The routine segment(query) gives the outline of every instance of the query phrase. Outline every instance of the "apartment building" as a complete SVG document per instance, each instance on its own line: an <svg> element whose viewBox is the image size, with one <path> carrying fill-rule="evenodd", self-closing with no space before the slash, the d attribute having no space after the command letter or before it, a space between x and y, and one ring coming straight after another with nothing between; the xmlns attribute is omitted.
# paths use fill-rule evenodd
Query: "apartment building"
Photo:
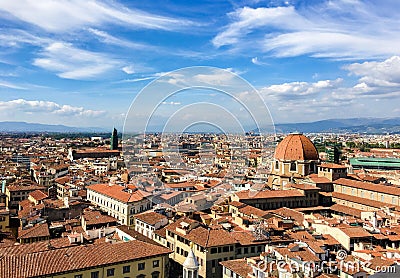
<svg viewBox="0 0 400 278"><path fill-rule="evenodd" d="M93 204L99 207L99 208L118 220L118 222L124 225L134 225L134 215L138 213L151 209L152 203L149 198L150 194L142 190L138 190L135 186L131 185L126 186L114 184L94 184L87 187L87 199Z"/></svg>

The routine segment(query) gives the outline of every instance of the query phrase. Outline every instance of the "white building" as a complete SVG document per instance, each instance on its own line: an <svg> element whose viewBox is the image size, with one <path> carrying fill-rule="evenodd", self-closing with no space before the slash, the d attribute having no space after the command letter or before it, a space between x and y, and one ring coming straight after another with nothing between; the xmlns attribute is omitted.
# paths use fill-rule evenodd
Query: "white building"
<svg viewBox="0 0 400 278"><path fill-rule="evenodd" d="M135 230L138 232L151 239L153 239L153 233L156 229L160 229L168 224L168 220L166 216L160 214L155 212L146 212L141 214L135 215Z"/></svg>
<svg viewBox="0 0 400 278"><path fill-rule="evenodd" d="M87 199L102 210L106 212L111 216L116 218L119 223L126 225L134 225L134 220L133 215L137 213L143 212L151 208L152 204L148 197L152 194L139 190L134 186L130 185L124 186L112 184L94 184L87 187Z"/></svg>

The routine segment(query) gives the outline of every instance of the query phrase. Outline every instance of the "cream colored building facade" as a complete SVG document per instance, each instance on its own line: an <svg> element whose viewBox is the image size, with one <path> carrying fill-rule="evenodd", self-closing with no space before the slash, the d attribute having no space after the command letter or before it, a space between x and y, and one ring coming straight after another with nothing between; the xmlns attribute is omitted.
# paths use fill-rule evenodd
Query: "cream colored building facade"
<svg viewBox="0 0 400 278"><path fill-rule="evenodd" d="M118 222L124 225L134 225L134 215L137 213L143 212L151 208L151 202L147 197L149 195L142 191L126 189L122 186L118 185L95 184L87 187L87 200L98 207L109 215L116 218Z"/></svg>

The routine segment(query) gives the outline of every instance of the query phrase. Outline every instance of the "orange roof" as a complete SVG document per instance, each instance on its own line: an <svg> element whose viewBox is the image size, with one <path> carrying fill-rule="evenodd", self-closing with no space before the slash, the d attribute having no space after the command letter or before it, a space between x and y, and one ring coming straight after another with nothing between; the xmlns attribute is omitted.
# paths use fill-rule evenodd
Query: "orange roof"
<svg viewBox="0 0 400 278"><path fill-rule="evenodd" d="M36 191L31 192L29 195L34 199L37 201L45 199L49 196L48 195L39 190L34 190Z"/></svg>
<svg viewBox="0 0 400 278"><path fill-rule="evenodd" d="M153 226L159 222L165 219L167 219L167 217L158 213L154 212L150 211L152 212L147 212L135 215L135 218L141 221Z"/></svg>
<svg viewBox="0 0 400 278"><path fill-rule="evenodd" d="M335 185L336 184L352 187L369 190L372 191L389 194L392 195L400 196L400 188L394 187L395 186L390 186L359 181L343 178L341 178L334 181Z"/></svg>
<svg viewBox="0 0 400 278"><path fill-rule="evenodd" d="M22 278L29 277L38 277L53 276L50 274L62 274L62 273L83 271L89 269L108 266L118 263L148 258L154 258L158 256L163 256L171 253L170 249L137 240L115 244L105 243L86 245L56 249L52 249L40 252L25 254L6 256L2 257L2 263L0 266L0 277L18 277Z"/></svg>
<svg viewBox="0 0 400 278"><path fill-rule="evenodd" d="M318 152L311 140L305 136L301 134L290 134L281 141L276 148L274 158L284 160L318 160L319 158Z"/></svg>
<svg viewBox="0 0 400 278"><path fill-rule="evenodd" d="M395 205L391 205L387 203L385 203L378 201L373 200L359 197L354 196L336 192L332 192L332 197L338 199L352 202L364 205L371 207L378 208L378 209L386 206L389 207L396 207Z"/></svg>
<svg viewBox="0 0 400 278"><path fill-rule="evenodd" d="M47 224L39 224L27 229L23 229L20 227L19 226L18 233L18 239L20 239L25 238L23 239L31 238L42 237L46 237L50 236L49 230Z"/></svg>
<svg viewBox="0 0 400 278"><path fill-rule="evenodd" d="M97 184L94 184L87 187L85 187L89 190L91 190L99 193L126 203L131 202L136 202L142 200L147 197L152 195L144 191L138 190L128 190L124 187L119 185Z"/></svg>
<svg viewBox="0 0 400 278"><path fill-rule="evenodd" d="M343 165L332 163L322 163L318 166L323 168L338 169L346 169L347 167Z"/></svg>
<svg viewBox="0 0 400 278"><path fill-rule="evenodd" d="M240 200L247 199L264 199L277 198L298 197L304 197L304 194L297 190L275 190L263 191L255 192L248 190L244 190L239 192L235 193L239 198Z"/></svg>

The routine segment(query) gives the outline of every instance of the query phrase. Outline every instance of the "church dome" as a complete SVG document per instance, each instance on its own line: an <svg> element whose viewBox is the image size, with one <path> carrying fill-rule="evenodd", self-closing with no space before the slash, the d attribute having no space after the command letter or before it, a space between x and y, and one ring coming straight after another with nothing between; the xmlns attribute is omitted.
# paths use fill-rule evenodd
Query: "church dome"
<svg viewBox="0 0 400 278"><path fill-rule="evenodd" d="M297 134L291 134L286 137L280 142L276 148L274 157L275 159L284 160L296 161L297 160L318 160L319 158L318 152L316 148L310 139L305 136L301 134L295 133Z"/></svg>

